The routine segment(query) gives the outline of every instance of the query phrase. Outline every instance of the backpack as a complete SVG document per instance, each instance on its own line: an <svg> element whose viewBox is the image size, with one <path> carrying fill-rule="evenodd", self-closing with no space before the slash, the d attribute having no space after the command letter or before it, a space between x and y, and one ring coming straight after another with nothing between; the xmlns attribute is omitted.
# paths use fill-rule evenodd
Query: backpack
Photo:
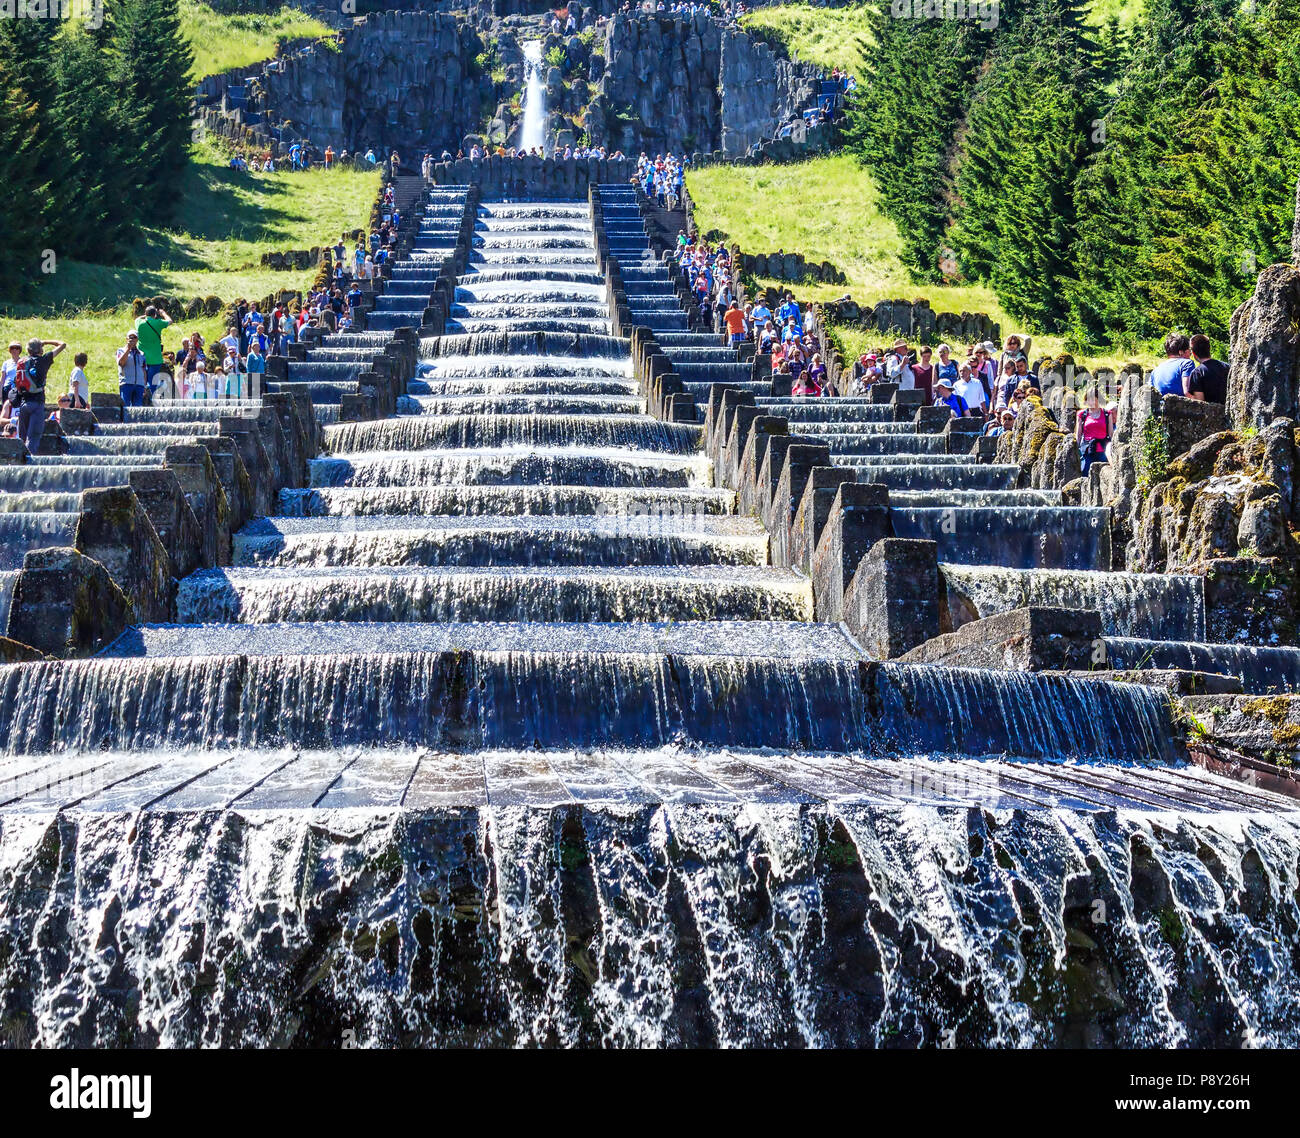
<svg viewBox="0 0 1300 1138"><path fill-rule="evenodd" d="M18 361L14 385L21 398L28 398L44 402L45 388L45 381L41 376L39 367L40 357L25 356Z"/></svg>

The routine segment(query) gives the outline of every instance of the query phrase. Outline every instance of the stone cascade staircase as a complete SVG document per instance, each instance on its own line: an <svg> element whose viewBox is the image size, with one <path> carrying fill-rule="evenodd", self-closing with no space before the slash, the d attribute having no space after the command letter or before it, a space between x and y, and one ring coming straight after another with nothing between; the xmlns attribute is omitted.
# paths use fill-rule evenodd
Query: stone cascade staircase
<svg viewBox="0 0 1300 1138"><path fill-rule="evenodd" d="M669 361L693 407L696 421L720 419L723 397L752 408L751 415L784 421L791 444L817 448L816 457L852 475L855 482L877 485L888 497L894 536L936 540L942 561L1023 569L1089 570L1109 562L1109 525L1106 510L1062 506L1059 492L1015 491L1017 467L992 467L971 453L977 439L939 409L919 407L919 394L882 388L870 398L840 397L826 401L794 398L753 355L753 345L732 348L716 333L691 328L692 319L667 268L653 253L636 194L631 187L600 187L599 196L610 258L617 263L633 324L646 328Z"/></svg>
<svg viewBox="0 0 1300 1138"><path fill-rule="evenodd" d="M599 193L610 257L618 264L633 323L649 329L680 379L682 392L689 396L695 410L694 420L702 422L710 388L717 383L757 395L767 394L771 384L756 373L752 344L739 350L726 344L720 336L704 328L697 314L684 301L666 263L654 254L638 194L631 186L601 186Z"/></svg>
<svg viewBox="0 0 1300 1138"><path fill-rule="evenodd" d="M727 388L702 425L645 413L644 332L557 331L527 309L589 306L613 277L587 202L478 204L485 237L457 272L453 300L498 305L515 327L420 336L420 372L395 415L326 427L323 451L263 515L227 529L229 557L181 575L171 612L137 618L93 657L0 666L0 855L15 902L0 929L0 955L19 982L0 986L0 1013L39 1046L333 1046L347 1029L368 1046L845 1045L876 1042L923 1023L905 1042L1001 1040L1045 1047L1066 1015L1068 944L1060 921L1011 921L1027 897L1059 898L1061 880L1105 881L1116 931L1089 943L1109 975L1126 975L1123 1043L1170 1046L1219 1040L1231 1006L1242 1038L1291 1045L1256 992L1281 979L1280 1007L1296 1006L1294 971L1274 962L1279 930L1297 926L1289 891L1221 888L1223 865L1257 864L1260 880L1289 880L1300 852L1289 801L1188 768L1165 698L1141 685L868 660L827 607L832 570L888 511L887 488L841 480L826 511L817 469L839 474L824 443L811 464L745 392ZM1206 951L1173 969L1146 897L1128 886L1138 842L1149 881L1191 883L1157 896ZM1224 982L1193 1003L1177 999L1182 976L1229 977L1240 959L1259 961L1252 991ZM1008 1003L1008 978L1033 993L1066 991L1054 1004ZM1037 944L1057 941L1024 957L970 946ZM625 326L626 293L615 288L606 320ZM821 526L810 573L796 542Z"/></svg>
<svg viewBox="0 0 1300 1138"><path fill-rule="evenodd" d="M207 401L161 401L151 407L123 409L119 397L96 392L94 412L64 412L65 430L47 429L39 454L29 458L20 440L5 440L0 456L0 630L6 629L12 589L28 552L74 545L84 491L130 486L143 496L164 479L168 463L197 445L216 452L228 444L220 440L223 421L233 430L236 420L257 420L263 411L262 399Z"/></svg>
<svg viewBox="0 0 1300 1138"><path fill-rule="evenodd" d="M438 296L451 278L444 270L455 260L458 244L463 241L469 187L451 186L428 191L419 177L396 179L394 202L403 219L398 242L397 255L365 302L353 329L333 334L312 329L302 344L292 346L288 360L268 361L272 391L303 390L311 396L319 423L326 424L391 415L415 369L415 343L420 328L441 332L449 304Z"/></svg>
<svg viewBox="0 0 1300 1138"><path fill-rule="evenodd" d="M921 395L878 383L867 397L795 398L752 358L752 348L734 349L715 333L702 330L668 265L657 257L634 189L602 185L597 194L614 288L623 294L639 357L666 419L702 422L719 484L739 490L742 510L757 514L772 529L774 565L794 565L817 579L817 547L838 526L841 564L818 591L819 618L851 621L850 581L874 540L888 540L899 561L875 566L876 577L897 581L904 571L934 581L926 617L902 637L883 636L884 654L940 663L993 663L989 645L1051 643L1053 650L1034 658L1035 665L1090 671L1159 673L1180 690L1289 690L1300 686L1300 650L1206 643L1205 583L1196 575L1111 572L1110 515L1106 508L1064 504L1060 491L1024 488L1022 468L998 463L974 421L951 420L944 410L920 405ZM663 375L652 365L652 356L665 357L672 372ZM845 546L850 518L856 514L857 536Z"/></svg>

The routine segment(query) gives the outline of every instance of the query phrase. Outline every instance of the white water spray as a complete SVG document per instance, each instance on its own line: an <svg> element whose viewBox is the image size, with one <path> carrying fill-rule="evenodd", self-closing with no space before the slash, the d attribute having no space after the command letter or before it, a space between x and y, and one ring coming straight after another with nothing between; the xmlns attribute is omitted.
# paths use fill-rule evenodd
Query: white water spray
<svg viewBox="0 0 1300 1138"><path fill-rule="evenodd" d="M546 89L542 59L542 41L533 39L523 45L525 60L526 88L523 102L524 114L520 145L522 149L529 151L544 147L544 128L546 112Z"/></svg>

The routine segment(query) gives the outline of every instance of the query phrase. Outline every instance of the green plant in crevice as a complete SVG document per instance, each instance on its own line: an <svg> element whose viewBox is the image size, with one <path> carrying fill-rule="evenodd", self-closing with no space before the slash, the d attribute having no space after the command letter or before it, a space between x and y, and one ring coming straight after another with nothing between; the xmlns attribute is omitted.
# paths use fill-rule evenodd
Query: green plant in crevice
<svg viewBox="0 0 1300 1138"><path fill-rule="evenodd" d="M1168 429L1163 419L1157 416L1151 416L1142 425L1137 456L1137 484L1143 491L1167 479L1169 457L1168 450Z"/></svg>

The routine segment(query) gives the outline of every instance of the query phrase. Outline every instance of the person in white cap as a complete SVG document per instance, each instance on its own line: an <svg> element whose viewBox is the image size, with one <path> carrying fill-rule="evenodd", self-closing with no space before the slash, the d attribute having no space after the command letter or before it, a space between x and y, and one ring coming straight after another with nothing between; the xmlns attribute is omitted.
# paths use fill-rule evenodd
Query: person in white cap
<svg viewBox="0 0 1300 1138"><path fill-rule="evenodd" d="M952 382L946 379L939 379L936 383L936 394L934 402L935 406L947 406L957 418L967 415L968 408L964 400L958 395L954 393Z"/></svg>

